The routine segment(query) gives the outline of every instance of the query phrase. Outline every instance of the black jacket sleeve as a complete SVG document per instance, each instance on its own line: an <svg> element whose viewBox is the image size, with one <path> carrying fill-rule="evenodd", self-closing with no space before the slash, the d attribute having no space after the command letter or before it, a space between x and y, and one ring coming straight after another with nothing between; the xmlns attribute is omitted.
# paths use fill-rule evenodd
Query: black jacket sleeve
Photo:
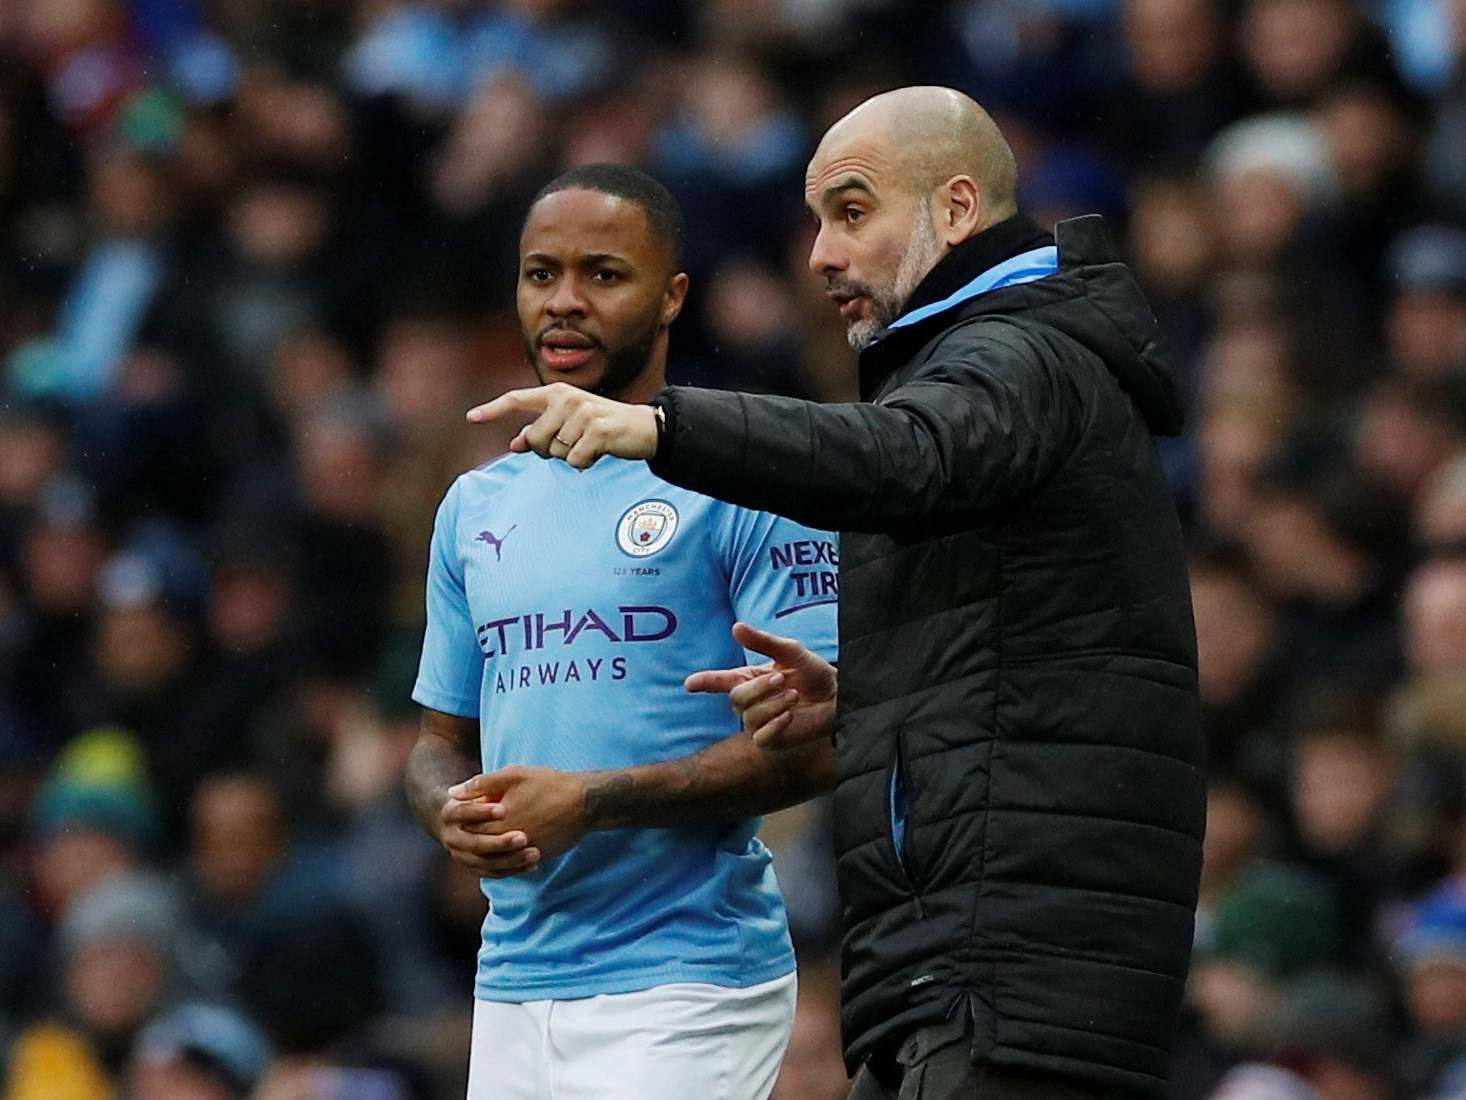
<svg viewBox="0 0 1466 1100"><path fill-rule="evenodd" d="M966 338L949 351L939 348L926 367L875 403L819 404L786 398L671 387L658 398L668 408L669 432L651 466L666 481L742 506L781 514L815 527L874 533L958 513L984 513L1031 494L1071 451L1085 417L1080 389L1058 354L1034 339L1017 348L1004 341Z"/></svg>

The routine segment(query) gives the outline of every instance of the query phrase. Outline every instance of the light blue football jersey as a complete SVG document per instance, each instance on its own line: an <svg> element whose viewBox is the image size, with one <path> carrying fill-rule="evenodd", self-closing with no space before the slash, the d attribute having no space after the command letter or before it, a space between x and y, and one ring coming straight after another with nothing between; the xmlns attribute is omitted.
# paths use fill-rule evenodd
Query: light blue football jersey
<svg viewBox="0 0 1466 1100"><path fill-rule="evenodd" d="M428 708L480 720L482 763L486 773L514 763L572 770L613 769L677 758L709 746L738 730L726 696L687 693L681 685L690 672L768 660L742 651L729 634L735 619L798 638L829 661L836 658L837 543L834 536L668 485L641 463L606 458L584 473L530 454L507 456L458 478L439 509L431 545L425 642L413 699ZM767 848L756 838L757 818L715 825L591 832L575 849L523 876L481 882L490 903L478 961L476 996L489 1001L569 999L688 981L743 988L784 975L795 967L786 918Z"/></svg>

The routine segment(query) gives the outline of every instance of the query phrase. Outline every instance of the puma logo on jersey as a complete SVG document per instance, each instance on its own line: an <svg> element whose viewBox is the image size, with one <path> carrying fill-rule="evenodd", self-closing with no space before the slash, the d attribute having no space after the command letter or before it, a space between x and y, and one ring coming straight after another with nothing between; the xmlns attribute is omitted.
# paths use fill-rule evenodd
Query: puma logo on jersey
<svg viewBox="0 0 1466 1100"><path fill-rule="evenodd" d="M496 560L501 560L502 543L518 525L514 524L501 536L497 536L488 530L481 531L476 537L476 541L482 541L495 548Z"/></svg>

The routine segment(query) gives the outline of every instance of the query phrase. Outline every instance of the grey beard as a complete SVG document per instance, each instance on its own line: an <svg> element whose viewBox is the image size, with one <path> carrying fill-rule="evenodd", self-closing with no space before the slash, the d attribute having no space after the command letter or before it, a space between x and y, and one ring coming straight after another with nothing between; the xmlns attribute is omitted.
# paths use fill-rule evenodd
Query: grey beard
<svg viewBox="0 0 1466 1100"><path fill-rule="evenodd" d="M940 260L942 252L931 223L929 200L923 200L918 207L916 222L911 239L902 257L890 286L872 293L872 316L868 319L858 319L847 326L847 340L855 351L860 352L870 345L876 335L899 317L915 288Z"/></svg>

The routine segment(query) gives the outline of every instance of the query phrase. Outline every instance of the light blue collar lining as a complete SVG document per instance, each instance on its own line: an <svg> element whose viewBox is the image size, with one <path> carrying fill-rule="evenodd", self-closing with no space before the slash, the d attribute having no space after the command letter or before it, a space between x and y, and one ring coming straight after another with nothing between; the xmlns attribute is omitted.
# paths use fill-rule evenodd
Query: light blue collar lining
<svg viewBox="0 0 1466 1100"><path fill-rule="evenodd" d="M967 284L947 297L903 315L889 325L887 329L895 329L912 325L994 289L1033 281L1056 274L1058 270L1058 248L1050 244L1013 257L983 272Z"/></svg>

